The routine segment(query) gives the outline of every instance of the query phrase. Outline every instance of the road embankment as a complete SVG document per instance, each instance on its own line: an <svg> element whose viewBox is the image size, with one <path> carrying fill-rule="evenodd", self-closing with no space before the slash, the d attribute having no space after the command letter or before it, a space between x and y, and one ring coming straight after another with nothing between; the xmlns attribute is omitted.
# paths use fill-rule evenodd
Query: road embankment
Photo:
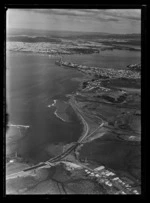
<svg viewBox="0 0 150 203"><path fill-rule="evenodd" d="M81 121L83 125L83 131L81 137L80 136L79 140L82 139L82 138L87 136L89 131L89 127L87 123L81 114L81 112L79 112L79 110L76 106L74 102L74 100L72 97L69 101L69 102L71 106L74 110Z"/></svg>

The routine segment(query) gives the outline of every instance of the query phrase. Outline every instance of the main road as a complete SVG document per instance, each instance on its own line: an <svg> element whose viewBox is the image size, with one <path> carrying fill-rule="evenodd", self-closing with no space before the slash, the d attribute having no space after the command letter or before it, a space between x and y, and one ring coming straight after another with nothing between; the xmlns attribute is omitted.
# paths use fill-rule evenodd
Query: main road
<svg viewBox="0 0 150 203"><path fill-rule="evenodd" d="M36 169L37 168L43 167L49 165L53 164L54 163L59 161L65 157L73 151L87 136L89 137L90 136L94 133L100 128L104 125L104 124L103 120L99 117L97 118L101 119L101 124L92 132L88 135L89 132L89 128L88 124L84 118L85 117L81 114L83 114L80 109L79 109L75 103L75 99L73 98L71 98L70 101L70 103L72 107L76 112L77 110L77 112L81 118L84 125L84 130L85 130L84 134L75 144L59 155L46 161L25 169L17 173L8 175L7 177L6 175L6 179L8 179L15 175L17 176L18 175L22 173L20 172L25 172Z"/></svg>

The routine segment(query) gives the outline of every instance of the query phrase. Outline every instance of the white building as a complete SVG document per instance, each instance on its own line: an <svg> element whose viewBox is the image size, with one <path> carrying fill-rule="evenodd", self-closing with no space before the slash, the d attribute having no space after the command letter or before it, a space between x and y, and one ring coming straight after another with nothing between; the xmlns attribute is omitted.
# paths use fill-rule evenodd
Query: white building
<svg viewBox="0 0 150 203"><path fill-rule="evenodd" d="M95 168L94 171L99 171L105 168L104 166L102 166Z"/></svg>

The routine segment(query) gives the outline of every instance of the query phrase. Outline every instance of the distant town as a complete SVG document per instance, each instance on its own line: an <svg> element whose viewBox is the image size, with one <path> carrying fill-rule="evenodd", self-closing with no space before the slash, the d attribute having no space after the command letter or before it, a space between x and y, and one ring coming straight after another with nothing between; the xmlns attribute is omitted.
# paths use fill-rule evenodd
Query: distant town
<svg viewBox="0 0 150 203"><path fill-rule="evenodd" d="M135 79L139 79L141 76L139 71L137 72L131 70L131 68L136 67L139 69L141 68L140 64L136 64L128 66L129 69L130 67L130 70L126 70L124 69L120 70L112 68L104 68L94 67L90 67L83 65L81 65L69 62L66 62L61 59L57 61L56 60L56 64L62 66L70 67L71 68L75 68L80 71L87 74L92 75L101 79L105 79L109 78L113 79L114 78L120 78Z"/></svg>
<svg viewBox="0 0 150 203"><path fill-rule="evenodd" d="M91 38L83 35L84 36L79 36L79 39L72 37L71 38L67 37L61 38L63 37L36 37L24 36L20 35L22 36L9 36L7 41L6 44L6 50L9 51L13 51L17 52L19 51L27 53L31 53L44 54L48 55L51 57L53 57L61 55L84 54L98 54L103 51L112 50L121 50L136 51L140 51L140 47L138 46L133 46L135 42L129 39L130 40L116 39L118 38L105 39L107 36L103 39L101 36Z"/></svg>

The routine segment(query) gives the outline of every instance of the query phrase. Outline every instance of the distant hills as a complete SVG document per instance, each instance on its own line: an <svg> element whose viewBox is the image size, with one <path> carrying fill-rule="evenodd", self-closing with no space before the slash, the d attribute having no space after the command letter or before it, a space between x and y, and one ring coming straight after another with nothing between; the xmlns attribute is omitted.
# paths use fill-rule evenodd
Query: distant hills
<svg viewBox="0 0 150 203"><path fill-rule="evenodd" d="M32 43L44 42L55 43L59 43L57 44L63 43L63 40L67 40L78 41L79 43L80 39L82 43L86 43L88 41L99 43L101 43L107 46L113 46L117 47L124 46L136 46L140 47L141 45L141 36L138 34L118 34L98 33L91 32L90 33L86 32L87 33L81 32L77 32L63 31L57 32L59 31L54 31L34 30L28 30L24 29L18 30L15 29L7 32L7 41L16 42L22 42L27 43L25 42Z"/></svg>
<svg viewBox="0 0 150 203"><path fill-rule="evenodd" d="M7 35L20 35L37 36L41 36L52 37L73 38L78 37L82 38L87 39L90 37L90 39L93 38L109 38L128 39L139 39L140 41L141 35L139 34L134 33L130 34L115 34L99 32L83 32L65 31L58 31L40 30L22 29L10 29L8 30L7 31Z"/></svg>
<svg viewBox="0 0 150 203"><path fill-rule="evenodd" d="M60 39L56 38L41 37L37 37L25 36L8 36L7 39L9 41L25 42L31 43L44 42L51 42L60 43L61 41Z"/></svg>
<svg viewBox="0 0 150 203"><path fill-rule="evenodd" d="M141 71L141 64L131 64L126 67L130 70Z"/></svg>

